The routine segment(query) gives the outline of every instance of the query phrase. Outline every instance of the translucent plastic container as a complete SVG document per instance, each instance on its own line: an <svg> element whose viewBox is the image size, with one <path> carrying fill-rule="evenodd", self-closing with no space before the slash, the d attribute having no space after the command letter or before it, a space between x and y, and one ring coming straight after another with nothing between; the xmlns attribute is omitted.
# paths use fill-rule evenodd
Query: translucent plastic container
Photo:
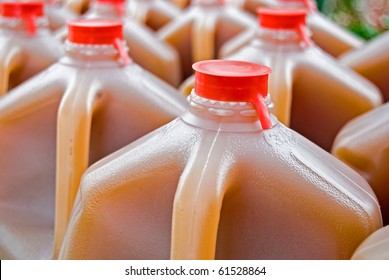
<svg viewBox="0 0 389 280"><path fill-rule="evenodd" d="M63 0L63 5L68 9L78 14L82 14L86 12L88 10L89 6L89 4L94 0Z"/></svg>
<svg viewBox="0 0 389 280"><path fill-rule="evenodd" d="M350 69L340 64L312 43L309 37L309 32L306 27L305 19L306 11L299 9L276 9L262 8L259 13L259 22L260 26L256 31L255 35L249 44L225 58L235 60L244 60L266 65L274 69L269 81L269 87L274 105L272 111L282 123L292 128L326 150L330 151L334 138L343 125L353 118L376 107L382 103L381 92L370 82ZM183 83L180 90L187 94L193 87L193 77Z"/></svg>
<svg viewBox="0 0 389 280"><path fill-rule="evenodd" d="M148 26L154 30L157 30L171 21L180 14L180 9L176 6L168 1L160 0L129 0L127 8L129 13L134 19L143 24Z"/></svg>
<svg viewBox="0 0 389 280"><path fill-rule="evenodd" d="M126 0L96 0L91 3L89 11L84 16L84 18L91 19L111 19L122 20L124 25L123 27L124 37L131 52L132 59L139 65L175 87L177 87L181 81L182 74L179 54L173 47L157 39L153 31L145 26L141 25L129 16L126 11Z"/></svg>
<svg viewBox="0 0 389 280"><path fill-rule="evenodd" d="M4 2L0 4L0 96L29 78L57 61L63 55L63 49L61 43L51 33L47 27L47 20L44 16L43 2L17 3Z"/></svg>
<svg viewBox="0 0 389 280"><path fill-rule="evenodd" d="M174 4L178 7L182 9L188 7L190 4L191 0L170 0L168 1Z"/></svg>
<svg viewBox="0 0 389 280"><path fill-rule="evenodd" d="M121 21L85 20L71 22L69 26L69 39L66 44L66 54L59 62L40 74L25 82L0 100L0 216L0 258L5 259L12 258L25 259L49 258L53 255L54 219L55 221L55 250L59 249L67 224L81 176L89 165L175 118L186 108L186 100L178 94L174 88L130 61L127 54L122 36L122 26Z"/></svg>
<svg viewBox="0 0 389 280"><path fill-rule="evenodd" d="M218 51L224 43L241 32L255 24L254 17L224 3L224 0L194 0L190 6L182 12L182 14L170 23L159 30L156 34L158 38L167 42L176 48L180 56L182 65L183 79L187 78L193 73L191 65L195 62L207 59L212 59L218 57Z"/></svg>
<svg viewBox="0 0 389 280"><path fill-rule="evenodd" d="M347 51L361 47L365 41L361 38L355 35L346 29L339 26L324 15L317 11L316 2L312 0L232 0L232 2L236 1L235 4L239 6L244 7L255 15L257 7L288 8L308 8L309 12L307 20L312 34L312 39L321 49L335 57L337 57ZM227 56L238 49L248 41L255 30L249 30L246 32L241 34L226 44L221 50L221 57Z"/></svg>
<svg viewBox="0 0 389 280"><path fill-rule="evenodd" d="M389 226L387 226L378 230L369 236L357 249L354 253L352 257L353 260L389 260Z"/></svg>
<svg viewBox="0 0 389 280"><path fill-rule="evenodd" d="M376 194L381 206L384 224L385 225L389 224L389 167L389 103L385 103L384 105L357 118L351 121L346 125L342 129L336 137L332 151L333 154L352 167L362 175L369 183Z"/></svg>
<svg viewBox="0 0 389 280"><path fill-rule="evenodd" d="M351 68L371 81L378 86L383 94L385 102L389 101L389 50L388 52L389 44L389 30L387 32L372 40L363 47L346 53L340 57L340 62L345 65Z"/></svg>
<svg viewBox="0 0 389 280"><path fill-rule="evenodd" d="M270 102L268 97L267 80L270 68L252 63L220 60L199 62L193 66L196 71L196 87L189 99L189 109L180 117L90 167L84 174L64 242L60 254L60 258L71 259L293 259L348 259L363 239L382 226L380 210L374 194L365 180L353 170L297 133L287 128L270 115L266 107Z"/></svg>
<svg viewBox="0 0 389 280"><path fill-rule="evenodd" d="M77 18L79 14L77 14L68 8L63 5L60 0L46 0L45 3L45 7L48 20L49 24L49 28L53 31L55 31L65 26L66 28L67 21L73 20Z"/></svg>

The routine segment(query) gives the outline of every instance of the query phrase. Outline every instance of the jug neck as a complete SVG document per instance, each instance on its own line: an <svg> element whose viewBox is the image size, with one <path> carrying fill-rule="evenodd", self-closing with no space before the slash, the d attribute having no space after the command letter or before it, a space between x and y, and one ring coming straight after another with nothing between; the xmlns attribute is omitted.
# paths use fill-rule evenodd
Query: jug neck
<svg viewBox="0 0 389 280"><path fill-rule="evenodd" d="M80 44L67 41L65 43L65 56L62 60L62 64L70 64L75 66L84 67L92 64L96 67L122 67L127 65L132 62L127 56L122 54L118 48L113 45L107 44ZM124 40L121 42L123 47L123 51L128 52L128 48Z"/></svg>
<svg viewBox="0 0 389 280"><path fill-rule="evenodd" d="M256 38L277 45L288 45L301 46L305 48L310 47L312 43L309 38L311 33L306 27L304 31L306 38L304 39L299 31L292 29L273 29L261 27L256 29Z"/></svg>
<svg viewBox="0 0 389 280"><path fill-rule="evenodd" d="M283 7L283 8L287 7L294 8L305 8L310 12L317 12L317 6L315 0L276 0L276 6Z"/></svg>
<svg viewBox="0 0 389 280"><path fill-rule="evenodd" d="M188 96L189 108L187 112L182 115L182 119L189 124L203 129L230 132L246 132L259 131L263 130L259 120L257 111L254 106L254 105L249 102L233 102L213 100L201 97L192 90L191 96ZM273 108L273 103L271 101L269 93L264 100L267 107L269 109ZM271 116L272 126L273 126L279 121L273 116Z"/></svg>

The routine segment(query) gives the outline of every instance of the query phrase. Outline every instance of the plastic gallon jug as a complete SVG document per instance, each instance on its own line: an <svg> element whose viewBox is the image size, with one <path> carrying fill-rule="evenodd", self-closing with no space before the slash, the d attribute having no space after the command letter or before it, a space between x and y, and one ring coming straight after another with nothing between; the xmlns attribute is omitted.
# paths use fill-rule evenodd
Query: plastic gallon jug
<svg viewBox="0 0 389 280"><path fill-rule="evenodd" d="M121 21L81 20L69 23L69 38L66 44L66 55L57 64L18 87L0 101L0 198L0 246L1 258L50 258L53 252L54 206L55 208L55 248L59 249L71 210L81 175L90 164L111 153L175 118L186 108L186 101L175 89L129 60L122 37L122 25Z"/></svg>
<svg viewBox="0 0 389 280"><path fill-rule="evenodd" d="M172 3L167 1L159 0L129 0L128 6L129 14L135 19L139 22L143 24L148 26L154 30L158 30L180 14L180 9Z"/></svg>
<svg viewBox="0 0 389 280"><path fill-rule="evenodd" d="M335 57L337 57L347 51L361 47L365 41L361 38L346 29L339 26L324 15L317 11L316 2L312 0L247 0L243 1L237 0L230 0L233 2L241 3L240 6L244 5L244 7L254 14L256 14L256 7L288 8L307 8L309 12L307 21L312 33L312 39L321 49ZM224 46L221 50L221 57L228 55L236 50L247 42L247 38L255 31L249 30L233 39Z"/></svg>
<svg viewBox="0 0 389 280"><path fill-rule="evenodd" d="M67 21L73 20L77 18L79 14L77 14L68 8L63 5L59 0L47 0L45 6L47 16L49 24L49 28L54 31L59 29L62 27L66 26Z"/></svg>
<svg viewBox="0 0 389 280"><path fill-rule="evenodd" d="M371 81L380 88L383 94L385 102L389 101L389 30L387 32L372 40L363 47L346 53L340 57L340 62L351 68Z"/></svg>
<svg viewBox="0 0 389 280"><path fill-rule="evenodd" d="M158 38L167 42L176 48L180 55L182 66L183 80L193 73L191 68L193 63L201 60L217 58L218 51L224 43L241 32L255 24L254 17L228 5L224 4L224 0L194 0L189 7L182 12L182 14L170 23L159 30L156 34Z"/></svg>
<svg viewBox="0 0 389 280"><path fill-rule="evenodd" d="M156 38L154 32L150 29L140 24L126 14L126 0L97 0L92 2L90 10L85 14L85 18L92 19L113 19L122 20L124 25L123 27L124 36L131 52L132 59L143 68L151 72L175 87L179 85L182 76L181 69L180 58L178 52L171 46L166 43L161 41Z"/></svg>
<svg viewBox="0 0 389 280"><path fill-rule="evenodd" d="M345 126L342 129L336 137L332 151L333 154L362 174L369 183L376 194L381 206L384 224L389 225L389 176L388 172L389 164L389 103L385 103L384 105L357 118L351 121Z"/></svg>
<svg viewBox="0 0 389 280"><path fill-rule="evenodd" d="M43 70L58 60L63 55L63 49L60 42L52 35L47 27L47 20L44 16L43 2L17 3L4 2L0 4L0 96L35 74Z"/></svg>
<svg viewBox="0 0 389 280"><path fill-rule="evenodd" d="M189 110L180 117L90 167L83 176L76 202L60 254L60 258L73 259L296 259L347 259L367 236L382 226L380 210L374 194L364 179L350 168L297 133L285 127L270 115L266 107L270 102L268 97L267 80L270 68L245 61L200 61L193 66L196 71L196 86L189 100Z"/></svg>
<svg viewBox="0 0 389 280"><path fill-rule="evenodd" d="M226 59L251 61L257 63L266 65L274 69L269 81L269 87L274 105L272 111L282 123L292 128L326 150L330 151L334 138L343 125L353 118L381 104L382 98L379 90L371 83L350 69L342 65L318 48L310 39L305 20L306 16L306 10L296 9L277 9L261 8L258 13L260 26L250 43L235 53L227 57ZM188 93L193 86L193 78L187 80L181 87L182 92Z"/></svg>
<svg viewBox="0 0 389 280"><path fill-rule="evenodd" d="M368 237L357 249L354 253L352 257L353 260L389 260L389 226L380 229L375 232Z"/></svg>

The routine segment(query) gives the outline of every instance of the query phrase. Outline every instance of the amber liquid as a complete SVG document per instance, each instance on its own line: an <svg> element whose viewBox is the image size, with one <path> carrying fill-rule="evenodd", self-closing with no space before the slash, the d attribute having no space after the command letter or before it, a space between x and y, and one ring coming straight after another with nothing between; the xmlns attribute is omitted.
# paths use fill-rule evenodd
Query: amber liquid
<svg viewBox="0 0 389 280"><path fill-rule="evenodd" d="M362 240L382 225L379 209L373 193L366 182L349 168L321 149L281 125L264 132L248 130L246 126L232 117L221 118L211 116L202 120L206 130L177 119L89 168L81 185L83 196L78 196L60 256L67 259L279 259L348 259ZM242 132L223 130L236 128ZM255 119L248 127L255 128ZM215 122L219 130L213 130Z"/></svg>
<svg viewBox="0 0 389 280"><path fill-rule="evenodd" d="M340 129L349 121L355 117L376 107L380 102L379 97L369 93L368 88L365 91L368 95L356 94L353 88L353 84L339 83L335 75L332 77L326 77L326 73L321 72L307 66L300 66L293 83L293 95L291 107L291 118L290 127L303 135L326 150L330 151L334 140Z"/></svg>
<svg viewBox="0 0 389 280"><path fill-rule="evenodd" d="M362 116L347 124L340 132L335 141L332 153L364 176L371 186L375 193L380 203L384 224L389 225L389 191L387 187L389 183L389 175L387 171L389 167L389 131L387 127L388 119L388 102L386 104Z"/></svg>
<svg viewBox="0 0 389 280"><path fill-rule="evenodd" d="M389 56L387 50L389 42L389 33L387 34L383 34L376 39L371 41L363 47L357 50L351 51L340 58L341 63L345 64L353 69L357 72L371 81L380 89L382 93L384 98L384 102L389 101Z"/></svg>
<svg viewBox="0 0 389 280"><path fill-rule="evenodd" d="M171 120L184 109L185 100L176 95L175 89L136 66L126 68L116 67L98 67L84 68L70 67L66 65L59 65L24 84L2 99L0 121L2 135L1 140L1 168L8 171L2 175L1 185L6 199L1 199L0 204L8 222L3 228L1 246L7 244L4 250L8 254L3 258L31 259L52 257L53 230L55 221L55 239L54 256L57 255L78 188L81 175L89 165ZM39 203L43 198L45 203ZM118 65L114 60L113 65ZM80 63L77 59L75 64Z"/></svg>

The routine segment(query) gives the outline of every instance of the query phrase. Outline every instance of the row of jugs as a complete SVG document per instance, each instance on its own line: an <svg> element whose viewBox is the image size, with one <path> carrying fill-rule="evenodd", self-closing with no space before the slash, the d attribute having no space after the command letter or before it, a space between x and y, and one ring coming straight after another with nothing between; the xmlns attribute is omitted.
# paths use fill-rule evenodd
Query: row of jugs
<svg viewBox="0 0 389 280"><path fill-rule="evenodd" d="M180 58L173 64L187 66L196 61L214 58L223 44L218 42L253 26L249 15L236 20L234 15L242 12L219 1L199 1L162 28L147 41L136 23L126 39L127 16L111 2L99 0L85 16L96 20L69 22L65 54L58 52L61 59L47 70L15 88L0 100L1 165L3 170L2 237L0 252L3 258L46 258L58 255L71 213L72 217L61 253L61 258L202 258L349 258L358 244L381 225L378 204L374 194L364 180L335 159L268 115L267 107L271 105L267 89L268 68L235 60L250 60L249 53L255 54L251 60L274 68L269 81L269 90L275 102L273 111L282 122L328 150L337 132L346 121L379 105L381 101L379 90L319 50L309 38L305 24L305 10L289 11L260 10L261 31L250 32L250 44L229 57L230 61L205 61L196 65L196 81L190 97L189 110L185 113L186 103L174 88L141 68L142 54L137 61L132 54L133 46L128 57L125 41L147 49L148 44L163 44ZM27 41L7 43L15 49L8 54L15 61L4 76L10 81L26 66L31 38L50 37L34 35L46 32L43 12L37 6L23 9L38 12L32 17L13 15L9 3L8 12L2 13L5 32L13 33L15 22ZM73 204L82 175L89 165L177 117L181 117L91 167L84 176L75 206ZM160 67L162 73L184 75L184 70ZM243 82L247 83L237 101L229 92L241 90L237 85ZM315 235L328 241L319 249L312 244ZM101 20L119 11L119 22ZM332 208L317 216L304 214L321 212L317 207ZM51 47L47 40L35 49L48 54L41 46ZM252 83L261 83L260 91L252 92ZM352 65L351 53L340 61ZM243 132L251 132L254 140L246 139ZM255 164L259 160L269 166L264 169ZM165 81L176 87L178 78ZM305 133L304 121L313 123ZM296 184L304 186L307 192L295 189ZM158 64L156 59L150 59L151 68ZM295 236L295 242L287 245L290 236ZM220 9L232 10L218 15ZM284 196L289 192L296 201ZM345 228L341 231L337 226L340 222ZM248 241L254 239L262 239L254 244ZM258 231L264 225L268 227L266 231ZM141 52L145 58L152 52ZM14 86L11 82L3 92ZM287 217L291 213L299 219ZM356 106L345 106L349 101ZM42 69L30 73L30 77ZM250 225L254 219L258 224Z"/></svg>

